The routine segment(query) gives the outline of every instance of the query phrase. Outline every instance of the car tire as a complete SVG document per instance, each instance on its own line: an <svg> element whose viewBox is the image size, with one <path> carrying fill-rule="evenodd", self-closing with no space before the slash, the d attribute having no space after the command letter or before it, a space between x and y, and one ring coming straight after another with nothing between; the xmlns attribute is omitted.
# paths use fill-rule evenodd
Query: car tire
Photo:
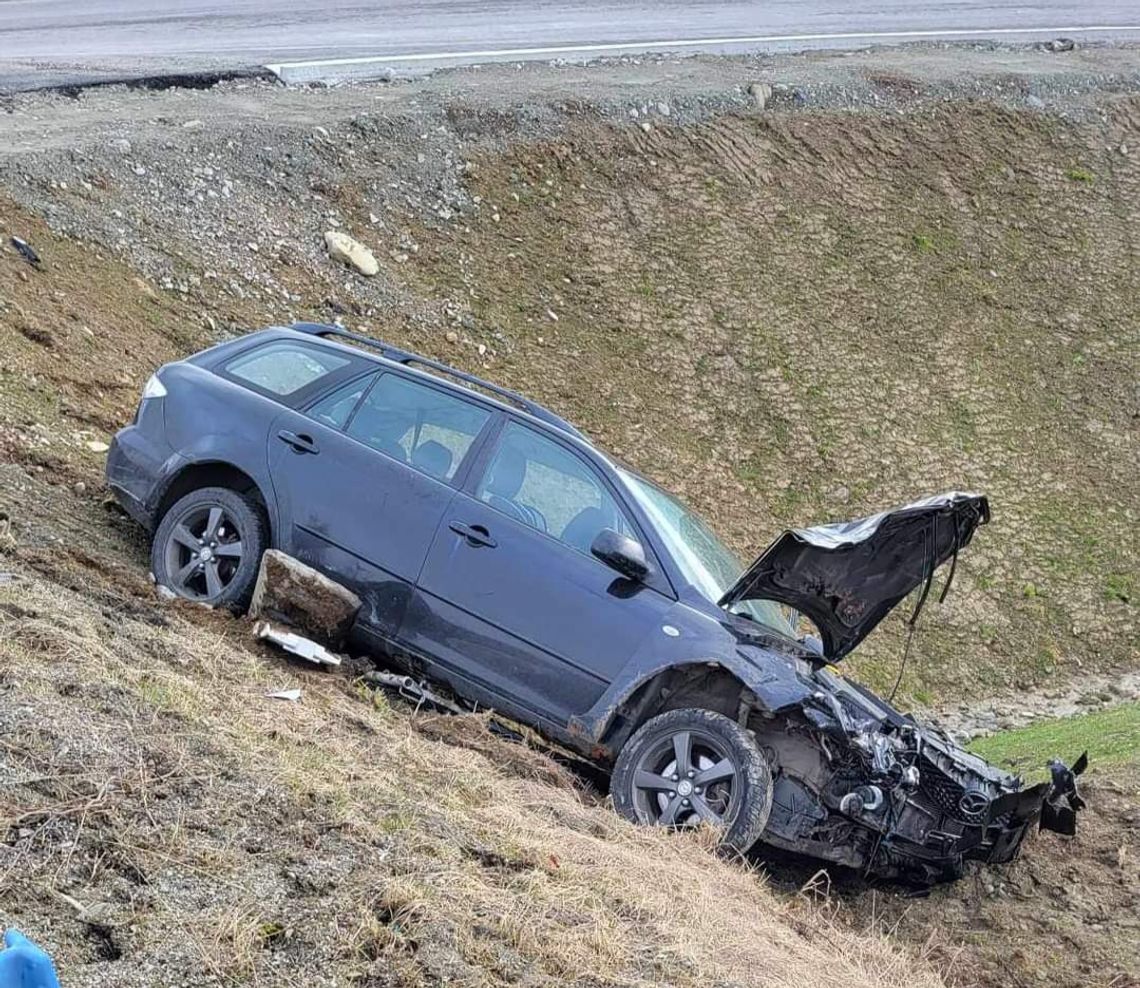
<svg viewBox="0 0 1140 988"><path fill-rule="evenodd" d="M742 854L754 844L765 828L772 805L772 775L767 760L750 733L725 715L705 709L683 708L665 712L644 723L621 749L615 764L610 789L616 811L632 822L648 825L687 826L705 821L723 829L721 847Z"/></svg>
<svg viewBox="0 0 1140 988"><path fill-rule="evenodd" d="M250 498L229 488L205 487L190 492L174 503L164 515L156 530L151 549L152 571L157 584L164 586L181 598L241 612L247 605L255 584L262 555L268 545L267 525L261 507Z"/></svg>

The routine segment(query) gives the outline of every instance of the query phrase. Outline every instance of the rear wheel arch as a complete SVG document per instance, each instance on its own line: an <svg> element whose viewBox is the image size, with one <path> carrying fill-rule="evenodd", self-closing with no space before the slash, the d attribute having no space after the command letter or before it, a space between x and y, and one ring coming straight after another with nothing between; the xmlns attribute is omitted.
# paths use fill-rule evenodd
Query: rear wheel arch
<svg viewBox="0 0 1140 988"><path fill-rule="evenodd" d="M187 465L170 478L157 503L154 516L156 528L173 505L188 493L205 487L220 487L235 491L254 502L260 510L269 532L270 545L276 545L273 516L267 499L259 484L252 476L232 464L222 461L204 461Z"/></svg>

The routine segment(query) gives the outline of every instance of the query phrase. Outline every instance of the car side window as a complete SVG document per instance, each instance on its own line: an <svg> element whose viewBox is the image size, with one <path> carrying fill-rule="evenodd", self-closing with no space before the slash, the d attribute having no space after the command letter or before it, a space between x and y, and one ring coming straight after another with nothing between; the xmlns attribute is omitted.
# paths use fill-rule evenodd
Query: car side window
<svg viewBox="0 0 1140 988"><path fill-rule="evenodd" d="M347 434L392 457L440 480L450 480L491 415L487 409L438 389L420 384L388 372L376 381L348 423Z"/></svg>
<svg viewBox="0 0 1140 988"><path fill-rule="evenodd" d="M350 382L325 397L311 406L308 410L309 415L323 424L342 430L364 393L375 379L377 375L373 374Z"/></svg>
<svg viewBox="0 0 1140 988"><path fill-rule="evenodd" d="M518 423L511 422L504 429L497 450L487 468L476 491L477 498L516 520L531 526L586 554L598 533L607 527L632 536L633 529L615 500L596 473L580 458L559 444Z"/></svg>
<svg viewBox="0 0 1140 988"><path fill-rule="evenodd" d="M224 365L224 371L231 376L277 396L287 397L314 383L321 378L349 365L349 358L324 350L289 341L282 341L264 345L238 355Z"/></svg>

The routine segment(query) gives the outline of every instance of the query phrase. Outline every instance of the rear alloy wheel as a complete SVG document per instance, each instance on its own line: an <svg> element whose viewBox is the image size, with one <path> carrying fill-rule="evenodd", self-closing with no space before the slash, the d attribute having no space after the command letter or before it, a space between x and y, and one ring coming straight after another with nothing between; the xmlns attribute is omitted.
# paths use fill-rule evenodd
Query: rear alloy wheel
<svg viewBox="0 0 1140 988"><path fill-rule="evenodd" d="M184 599L239 609L248 602L266 544L265 524L258 506L237 492L226 488L202 488L186 495L174 504L164 516L156 532L152 548L152 567L156 581Z"/></svg>
<svg viewBox="0 0 1140 988"><path fill-rule="evenodd" d="M669 711L649 720L632 736L618 756L611 781L611 794L618 812L635 823L682 828L707 823L723 830L722 846L744 853L763 832L772 806L772 780L769 765L750 734L738 724L722 714L703 709L687 708Z"/></svg>

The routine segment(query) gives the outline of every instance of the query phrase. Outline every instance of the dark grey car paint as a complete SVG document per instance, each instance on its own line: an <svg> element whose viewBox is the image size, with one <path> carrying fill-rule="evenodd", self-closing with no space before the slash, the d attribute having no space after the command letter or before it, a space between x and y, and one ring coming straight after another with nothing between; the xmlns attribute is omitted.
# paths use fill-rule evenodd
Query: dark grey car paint
<svg viewBox="0 0 1140 988"><path fill-rule="evenodd" d="M904 597L931 579L935 570L969 544L977 527L990 521L988 499L980 495L953 492L932 497L863 519L785 532L765 550L718 602L725 607L746 599L776 600L809 617L821 634L824 657L836 662L855 648Z"/></svg>
<svg viewBox="0 0 1140 988"><path fill-rule="evenodd" d="M966 856L1008 861L1054 791L1047 786L1029 789L861 689L827 673L817 649L726 610L691 586L608 457L541 409L544 418L336 342L314 342L314 326L299 332L278 328L230 342L159 371L168 397L143 400L135 423L117 434L108 457L107 480L130 513L152 529L166 493L192 470L220 463L246 474L266 505L273 545L304 558L355 591L367 602L353 639L415 673L444 681L462 696L522 720L606 764L641 705L658 699L661 676L730 676L740 691L739 715L776 756L776 801L765 841L891 874L914 869L932 879L950 871ZM816 619L830 655L846 654L907 590L966 542L989 513L983 497L953 495L848 527L848 548L820 544L845 534L828 526L805 538L787 532L748 571L728 597L755 594L784 601ZM651 572L636 582L498 511L473 496L500 429L515 421L574 451L604 481L644 545ZM368 368L442 387L492 413L452 480L438 481L309 417L303 409ZM277 339L304 340L349 356L349 365L287 402L214 373L221 363L250 347ZM840 811L840 799L861 785L877 785L889 794L890 813ZM835 559L863 559L866 599L857 615L859 567L835 566ZM916 532L930 529L935 517L954 522L922 549ZM797 581L790 559L797 552L814 577ZM967 796L988 809L966 816L955 807ZM921 765L921 784L905 774ZM480 526L477 543L462 534ZM279 434L304 438L300 447Z"/></svg>

